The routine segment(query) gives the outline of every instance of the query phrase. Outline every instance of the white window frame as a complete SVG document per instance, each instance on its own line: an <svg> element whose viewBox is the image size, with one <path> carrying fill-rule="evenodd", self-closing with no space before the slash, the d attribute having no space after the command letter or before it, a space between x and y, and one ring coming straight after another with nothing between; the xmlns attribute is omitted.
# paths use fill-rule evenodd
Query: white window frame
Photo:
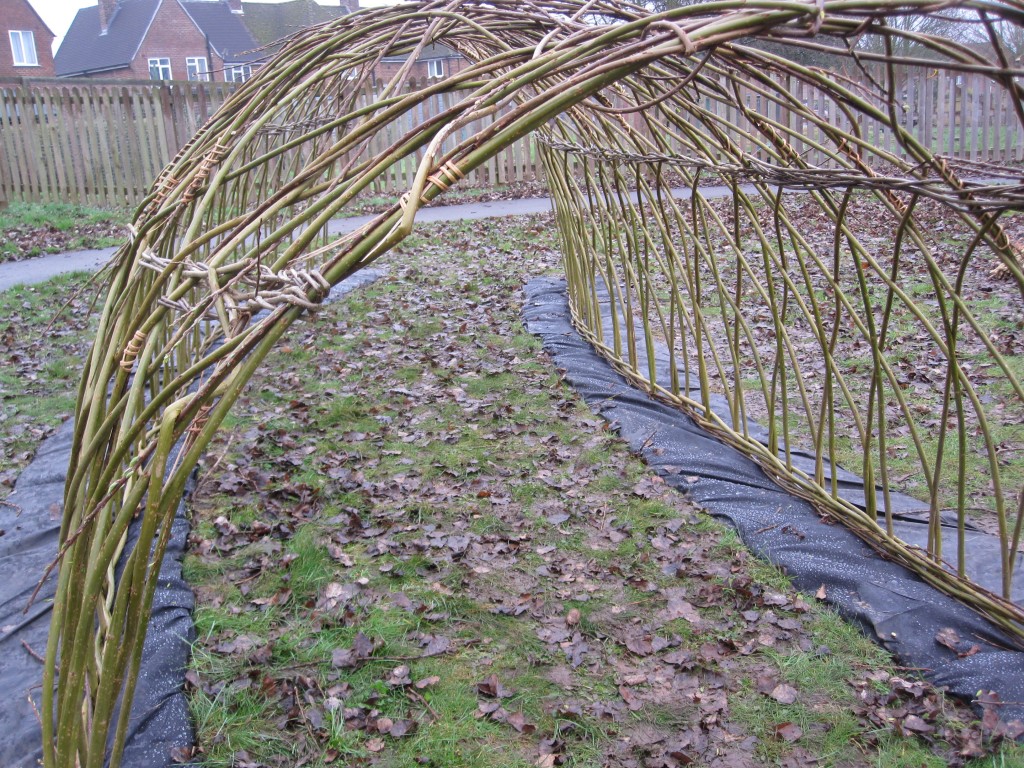
<svg viewBox="0 0 1024 768"><path fill-rule="evenodd" d="M34 40L34 33L30 30L9 30L9 38L11 47L14 66L39 66L38 58Z"/></svg>
<svg viewBox="0 0 1024 768"><path fill-rule="evenodd" d="M427 67L427 77L433 79L439 79L445 76L444 59L429 59L426 61Z"/></svg>
<svg viewBox="0 0 1024 768"><path fill-rule="evenodd" d="M242 63L240 64L233 64L226 67L225 73L227 82L232 82L243 83L252 77L252 67L248 64Z"/></svg>
<svg viewBox="0 0 1024 768"><path fill-rule="evenodd" d="M190 81L210 81L210 73L207 57L193 56L195 57L186 57L186 65L187 79Z"/></svg>
<svg viewBox="0 0 1024 768"><path fill-rule="evenodd" d="M152 57L148 59L148 66L151 80L161 81L164 80L173 80L170 57ZM160 76L154 77L154 68Z"/></svg>

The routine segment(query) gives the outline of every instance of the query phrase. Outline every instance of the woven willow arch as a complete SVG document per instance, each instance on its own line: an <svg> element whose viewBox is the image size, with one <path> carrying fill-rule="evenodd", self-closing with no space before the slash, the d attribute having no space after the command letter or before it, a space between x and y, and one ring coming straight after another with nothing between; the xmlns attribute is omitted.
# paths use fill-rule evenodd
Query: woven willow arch
<svg viewBox="0 0 1024 768"><path fill-rule="evenodd" d="M898 67L924 67L956 77L977 73L1009 97L1014 122L1024 124L1020 75L999 34L1024 25L1021 3L836 0L809 2L723 0L656 13L605 0L452 0L361 12L297 36L231 98L163 171L135 216L132 239L118 253L79 395L74 450L66 489L59 580L44 674L43 723L46 766L101 766L112 742L111 765L119 765L130 707L116 708L119 696L130 703L160 563L185 480L252 374L294 321L315 308L331 287L386 253L412 231L418 210L515 140L536 130L556 208L576 322L629 376L681 405L716 434L755 457L774 478L850 525L871 543L1022 637L1024 614L1009 601L975 587L942 565L937 521L931 557L900 543L875 516L889 510L884 444L886 409L876 403L891 400L899 417L917 423L892 375L885 329L892 305L904 303L946 359L947 419L962 440L986 413L955 352L958 335L975 332L976 320L958 294L959 282L982 250L999 258L1002 272L1024 292L1024 277L1001 217L1023 205L1019 183L967 184L963 175L1006 176L999 167L965 168L934 154L909 131ZM369 101L360 96L383 56L417 53L438 39L459 52L470 65L453 75L408 89L409 63ZM328 223L385 175L414 163L415 183L388 210L354 233L335 239ZM860 506L837 496L831 463L840 408L847 408L864 450L868 496ZM914 210L923 199L951 209L974 236L951 270L938 264ZM768 441L753 440L745 425L744 397L728 372L742 354L756 361L769 410ZM875 253L844 221L854 193L876 199L889 218L891 253ZM864 401L830 358L841 325L873 341ZM818 402L807 397L788 330L802 322L817 341L830 387ZM899 281L899 252L912 248L929 260L939 318L921 311ZM999 462L992 458L1004 565L1011 564L1020 532L1019 489L998 487ZM808 207L831 222L837 236L825 256L801 238L800 219ZM803 413L816 462L804 470L793 463L787 409ZM976 34L974 46L941 37L913 23L947 14ZM664 382L643 361L657 339L666 343L684 372ZM698 183L711 175L732 188L731 213L704 201ZM753 307L773 323L775 357L759 346L750 328ZM988 343L991 358L1007 378L1018 415L1024 394L1011 365ZM454 105L408 129L410 114L441 93ZM920 450L934 513L942 460ZM862 291L844 295L838 273L855 264ZM127 526L144 509L138 546L124 552ZM710 407L709 394L717 386L732 408L724 418ZM607 293L616 319L606 334L598 304ZM372 136L391 139L385 151L369 151ZM686 203L674 197L676 186L692 190Z"/></svg>

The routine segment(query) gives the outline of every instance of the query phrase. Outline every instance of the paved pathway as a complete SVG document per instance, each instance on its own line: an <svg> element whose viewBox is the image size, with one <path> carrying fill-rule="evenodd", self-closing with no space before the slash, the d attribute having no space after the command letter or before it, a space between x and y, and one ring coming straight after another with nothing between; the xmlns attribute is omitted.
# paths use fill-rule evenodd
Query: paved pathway
<svg viewBox="0 0 1024 768"><path fill-rule="evenodd" d="M59 274L75 271L97 271L115 254L115 248L101 249L49 255L0 264L0 293L17 285L43 282ZM416 219L419 224L443 221L471 220L520 215L544 213L552 211L552 200L547 197L535 198L478 202L455 205L427 207L420 210ZM329 230L330 234L344 234L352 231L372 220L376 216L358 216L330 221ZM701 194L707 198L719 198L731 195L731 188L724 186L701 187ZM674 196L681 199L689 198L690 192L688 188L673 189ZM743 189L749 193L754 188L743 185Z"/></svg>
<svg viewBox="0 0 1024 768"><path fill-rule="evenodd" d="M100 249L48 255L0 264L0 291L5 291L16 285L43 282L59 274L75 271L97 271L115 254L116 248ZM421 209L416 220L421 223L478 219L550 212L552 204L549 197L472 203ZM333 220L328 229L333 234L342 234L353 231L372 220L375 216L360 216Z"/></svg>
<svg viewBox="0 0 1024 768"><path fill-rule="evenodd" d="M95 250L90 250L48 255L17 261L0 264L0 292L5 291L17 285L42 282L62 273L77 271L96 271L106 263L116 251L115 247Z"/></svg>

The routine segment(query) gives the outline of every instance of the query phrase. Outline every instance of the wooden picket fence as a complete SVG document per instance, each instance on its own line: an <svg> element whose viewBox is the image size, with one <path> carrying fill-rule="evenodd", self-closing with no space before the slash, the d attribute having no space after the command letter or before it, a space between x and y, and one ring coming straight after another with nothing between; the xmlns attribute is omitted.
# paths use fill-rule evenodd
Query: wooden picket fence
<svg viewBox="0 0 1024 768"><path fill-rule="evenodd" d="M231 94L236 85L227 83L22 79L0 80L0 200L35 202L63 201L102 206L131 206L142 198L164 165ZM1024 161L1024 133L1006 91L978 74L915 69L906 71L900 101L901 126L934 152L963 160L1004 164ZM543 174L534 137L525 137L470 174L464 184L481 187L541 179ZM768 117L807 137L795 147L811 163L826 161L815 157L814 144L825 140L820 127L777 104L765 105ZM807 85L794 80L786 86L794 98L827 121L849 131L843 110L816 95ZM394 165L384 177L375 181L374 192L385 194L408 189L415 171L414 162ZM406 129L448 108L455 96L447 92L403 117ZM891 131L879 124L865 126L865 138L877 147L900 152ZM733 104L707 97L704 109L743 128L745 123ZM372 138L371 154L388 145L396 125ZM743 99L751 110L762 111L756 92L749 89ZM740 147L756 156L759 152L756 142L740 140ZM362 100L371 103L374 95L368 91Z"/></svg>
<svg viewBox="0 0 1024 768"><path fill-rule="evenodd" d="M0 186L10 201L43 202L63 201L102 206L125 206L141 199L157 174L204 121L224 102L235 86L227 83L22 79L0 82Z"/></svg>
<svg viewBox="0 0 1024 768"><path fill-rule="evenodd" d="M1024 130L1015 110L1010 91L979 73L958 73L943 69L916 67L898 69L895 80L903 85L896 94L895 111L899 130L905 131L933 153L957 160L996 165L1020 163L1024 158ZM905 160L909 159L906 150L896 141L895 129L880 121L856 117L857 126L851 123L848 112L807 83L787 74L783 84L795 101L810 109L824 122L845 132L859 135L868 145ZM815 145L830 145L823 126L775 103L762 107L755 91L740 84L738 90L745 107L760 113L804 137L794 141L794 149L811 164L829 167L835 164L814 149ZM883 71L865 67L865 72L836 77L886 115L889 108L873 84L888 81ZM711 111L743 128L750 128L736 107L709 101ZM737 142L741 149L760 159L766 158L754 142L742 139Z"/></svg>

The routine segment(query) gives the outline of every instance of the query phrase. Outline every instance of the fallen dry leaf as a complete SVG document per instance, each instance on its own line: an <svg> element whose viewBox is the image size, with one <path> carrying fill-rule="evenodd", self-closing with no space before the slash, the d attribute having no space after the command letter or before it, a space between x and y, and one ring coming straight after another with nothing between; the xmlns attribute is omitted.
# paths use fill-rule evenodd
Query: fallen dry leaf
<svg viewBox="0 0 1024 768"><path fill-rule="evenodd" d="M525 715L521 712L515 712L508 715L505 721L518 732L527 735L531 734L536 731L536 725L527 722Z"/></svg>
<svg viewBox="0 0 1024 768"><path fill-rule="evenodd" d="M414 686L417 690L422 690L435 684L440 681L440 676L434 675L415 681Z"/></svg>
<svg viewBox="0 0 1024 768"><path fill-rule="evenodd" d="M938 631L935 637L937 643L957 653L961 640L957 632L952 627L946 627Z"/></svg>
<svg viewBox="0 0 1024 768"><path fill-rule="evenodd" d="M395 738L401 738L412 734L417 730L418 726L417 721L410 719L402 719L394 721L389 730L389 735Z"/></svg>
<svg viewBox="0 0 1024 768"><path fill-rule="evenodd" d="M506 698L512 695L513 691L505 686L499 679L496 674L492 674L484 680L477 683L476 687L479 694L485 696L492 698Z"/></svg>
<svg viewBox="0 0 1024 768"><path fill-rule="evenodd" d="M390 673L386 683L388 686L395 687L405 686L411 684L410 674L410 670L409 666L404 664L393 669Z"/></svg>
<svg viewBox="0 0 1024 768"><path fill-rule="evenodd" d="M420 645L423 649L420 656L425 658L446 653L451 650L452 642L448 637L440 635L425 634L421 634L419 638Z"/></svg>
<svg viewBox="0 0 1024 768"><path fill-rule="evenodd" d="M917 715L910 714L903 720L901 724L904 729L916 733L929 733L934 732L935 728L927 723Z"/></svg>
<svg viewBox="0 0 1024 768"><path fill-rule="evenodd" d="M785 722L774 725L774 733L775 737L788 743L793 743L802 737L802 731L800 727L791 722Z"/></svg>
<svg viewBox="0 0 1024 768"><path fill-rule="evenodd" d="M346 668L356 667L371 656L377 645L360 631L353 637L353 644L351 648L335 649L332 653L332 666Z"/></svg>
<svg viewBox="0 0 1024 768"><path fill-rule="evenodd" d="M769 693L770 697L779 703L786 705L792 704L798 699L798 693L796 689L789 685L785 684L779 684Z"/></svg>

